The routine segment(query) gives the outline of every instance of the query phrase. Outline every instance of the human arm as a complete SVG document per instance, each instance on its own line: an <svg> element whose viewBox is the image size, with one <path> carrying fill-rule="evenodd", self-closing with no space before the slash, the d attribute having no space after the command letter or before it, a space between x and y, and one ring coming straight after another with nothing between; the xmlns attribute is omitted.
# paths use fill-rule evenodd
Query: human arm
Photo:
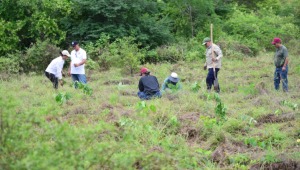
<svg viewBox="0 0 300 170"><path fill-rule="evenodd" d="M214 56L212 60L215 61L219 61L223 56L222 51L219 46L215 45L214 46L213 50L215 55L217 56L215 58Z"/></svg>
<svg viewBox="0 0 300 170"><path fill-rule="evenodd" d="M56 72L57 70L56 77L57 77L59 82L62 87L63 85L62 74L63 64L64 66L64 61L61 61L57 63L56 66Z"/></svg>
<svg viewBox="0 0 300 170"><path fill-rule="evenodd" d="M75 67L78 67L86 63L87 59L87 55L85 51L83 50L81 50L82 55L81 53L82 57L82 58L81 62L77 63L74 64Z"/></svg>
<svg viewBox="0 0 300 170"><path fill-rule="evenodd" d="M78 67L86 63L86 59L84 59L79 63L75 63L74 66L77 67Z"/></svg>
<svg viewBox="0 0 300 170"><path fill-rule="evenodd" d="M68 74L70 77L71 73L71 68L72 64L71 63L73 62L70 62L70 65L68 70Z"/></svg>
<svg viewBox="0 0 300 170"><path fill-rule="evenodd" d="M144 87L141 79L139 81L139 86L138 84L139 91L143 92L144 91Z"/></svg>
<svg viewBox="0 0 300 170"><path fill-rule="evenodd" d="M285 58L284 64L283 65L282 70L285 71L287 66L289 62L288 55L288 51L285 49L283 52L283 54Z"/></svg>
<svg viewBox="0 0 300 170"><path fill-rule="evenodd" d="M167 82L168 79L165 79L162 85L161 91L162 90L163 92L166 88Z"/></svg>

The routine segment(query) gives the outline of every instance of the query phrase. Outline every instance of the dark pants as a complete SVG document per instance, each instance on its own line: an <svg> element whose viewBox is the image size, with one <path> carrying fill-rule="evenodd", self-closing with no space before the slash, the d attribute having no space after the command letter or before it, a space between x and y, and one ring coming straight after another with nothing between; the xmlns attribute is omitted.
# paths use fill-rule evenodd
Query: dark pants
<svg viewBox="0 0 300 170"><path fill-rule="evenodd" d="M284 71L283 72L282 67L276 68L274 74L274 85L276 90L279 90L280 82L281 81L282 81L282 85L283 89L284 92L288 92L288 76L287 78L288 72L288 66L286 66L286 70Z"/></svg>
<svg viewBox="0 0 300 170"><path fill-rule="evenodd" d="M206 80L207 90L211 90L211 88L213 84L215 79L214 74L213 68L209 68L208 71L207 77ZM219 68L215 68L216 76L216 78L220 69ZM219 88L217 92L221 91L220 90L220 88Z"/></svg>
<svg viewBox="0 0 300 170"><path fill-rule="evenodd" d="M138 94L139 98L143 100L149 100L156 97L157 98L161 98L161 96L162 96L160 91L157 92L152 94L148 94L144 92L140 92L139 90Z"/></svg>
<svg viewBox="0 0 300 170"><path fill-rule="evenodd" d="M53 87L56 89L58 89L58 78L53 74L45 71L45 76L53 83Z"/></svg>

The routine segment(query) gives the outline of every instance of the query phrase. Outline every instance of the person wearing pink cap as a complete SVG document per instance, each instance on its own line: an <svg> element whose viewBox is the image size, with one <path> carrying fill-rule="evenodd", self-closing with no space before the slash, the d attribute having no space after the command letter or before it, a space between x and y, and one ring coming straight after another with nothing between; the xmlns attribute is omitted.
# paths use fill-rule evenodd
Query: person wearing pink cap
<svg viewBox="0 0 300 170"><path fill-rule="evenodd" d="M161 97L161 93L159 88L159 84L157 78L154 76L150 75L150 71L146 68L142 68L140 71L140 75L142 76L139 81L139 85L138 86L139 90L138 95L140 99L145 100L149 100L156 97L159 98Z"/></svg>
<svg viewBox="0 0 300 170"><path fill-rule="evenodd" d="M288 62L289 64L288 56L288 52L287 48L283 45L282 46L281 39L279 38L274 38L272 42L272 44L276 47L276 51L274 57L275 70L274 75L274 86L276 90L279 90L280 82L281 80L283 89L284 92L288 92Z"/></svg>

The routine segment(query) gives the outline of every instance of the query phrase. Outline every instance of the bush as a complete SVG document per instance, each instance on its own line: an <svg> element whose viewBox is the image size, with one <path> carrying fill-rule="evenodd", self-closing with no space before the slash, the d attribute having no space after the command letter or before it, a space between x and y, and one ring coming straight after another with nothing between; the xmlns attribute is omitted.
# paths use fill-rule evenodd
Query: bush
<svg viewBox="0 0 300 170"><path fill-rule="evenodd" d="M37 43L31 46L26 52L26 53L23 64L22 62L21 65L22 69L23 68L25 72L36 71L42 71L46 69L48 65L52 60L60 55L60 49L56 46L51 44L49 40L45 40L47 41L37 41Z"/></svg>
<svg viewBox="0 0 300 170"><path fill-rule="evenodd" d="M22 71L22 68L20 66L22 55L20 52L17 52L13 54L9 54L4 58L0 58L0 71L1 73L10 74L14 74L18 73Z"/></svg>
<svg viewBox="0 0 300 170"><path fill-rule="evenodd" d="M156 50L158 55L159 61L165 61L173 63L183 59L183 51L184 49L178 45L172 45L168 46L162 46L157 48Z"/></svg>
<svg viewBox="0 0 300 170"><path fill-rule="evenodd" d="M142 49L139 48L140 44L135 43L135 39L132 37L125 37L121 39L117 39L113 42L110 42L110 38L108 35L102 34L100 38L97 42L93 43L89 43L86 47L86 48L91 59L99 64L100 68L107 70L112 66L117 67L121 67L124 72L133 74L135 70L136 71L142 60L144 60L146 52Z"/></svg>
<svg viewBox="0 0 300 170"><path fill-rule="evenodd" d="M251 12L252 13L243 12L239 10L235 10L230 19L225 23L224 30L237 41L241 42L247 46L251 50L253 55L257 55L260 50L264 50L264 48L268 50L273 50L271 42L274 37L279 37L283 39L283 41L287 42L293 38L298 37L299 33L299 29L296 25L292 24L293 17L282 17L275 15L271 9L269 10L261 10L257 13Z"/></svg>

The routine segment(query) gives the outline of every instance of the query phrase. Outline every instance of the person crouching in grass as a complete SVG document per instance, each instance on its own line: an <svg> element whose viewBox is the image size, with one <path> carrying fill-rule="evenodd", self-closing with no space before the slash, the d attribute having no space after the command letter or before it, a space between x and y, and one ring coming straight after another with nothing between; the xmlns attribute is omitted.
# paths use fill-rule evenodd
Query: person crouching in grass
<svg viewBox="0 0 300 170"><path fill-rule="evenodd" d="M145 100L149 100L156 97L159 98L161 97L161 93L159 89L159 84L157 78L154 76L150 75L150 71L146 68L142 68L140 71L140 75L142 76L139 81L139 85L138 86L139 90L138 95L140 99Z"/></svg>
<svg viewBox="0 0 300 170"><path fill-rule="evenodd" d="M53 87L56 89L58 89L58 81L62 87L63 86L62 75L62 71L64 64L65 60L69 57L71 56L67 50L63 50L63 51L59 53L62 55L52 60L45 71L45 76L53 83Z"/></svg>
<svg viewBox="0 0 300 170"><path fill-rule="evenodd" d="M161 90L162 92L175 90L180 90L182 87L180 81L179 83L180 78L179 80L177 73L173 72L172 72L170 76L165 79L162 85L162 89Z"/></svg>

